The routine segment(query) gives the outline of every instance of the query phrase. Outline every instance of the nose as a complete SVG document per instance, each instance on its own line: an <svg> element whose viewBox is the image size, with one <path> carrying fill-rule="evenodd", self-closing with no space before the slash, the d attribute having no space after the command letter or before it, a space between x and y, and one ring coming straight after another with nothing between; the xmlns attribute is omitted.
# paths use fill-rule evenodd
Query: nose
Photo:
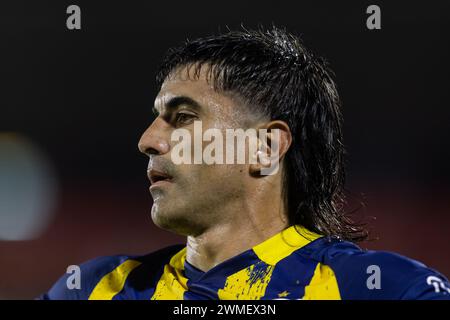
<svg viewBox="0 0 450 320"><path fill-rule="evenodd" d="M165 121L158 117L152 123L145 131L142 135L139 141L138 145L139 151L149 156L152 155L162 155L170 151L170 146L168 142L165 125Z"/></svg>

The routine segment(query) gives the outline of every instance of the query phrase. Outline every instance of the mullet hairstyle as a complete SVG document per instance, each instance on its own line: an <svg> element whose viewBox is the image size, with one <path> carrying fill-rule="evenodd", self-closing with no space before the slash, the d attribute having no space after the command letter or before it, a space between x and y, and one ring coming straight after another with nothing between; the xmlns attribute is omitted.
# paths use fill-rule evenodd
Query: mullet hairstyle
<svg viewBox="0 0 450 320"><path fill-rule="evenodd" d="M355 242L366 239L367 233L362 224L354 223L344 211L345 200L343 189L345 177L344 158L345 150L343 144L341 102L335 85L333 73L324 59L315 55L304 46L300 39L284 30L274 26L269 29L230 31L225 33L184 42L181 46L170 49L163 60L157 75L157 85L160 89L162 84L177 68L186 67L195 69L192 77L198 79L202 65L208 67L207 77L217 91L238 96L254 111L273 120L282 120L288 124L292 134L293 141L283 160L283 190L290 225L300 224L312 231L324 235Z"/></svg>

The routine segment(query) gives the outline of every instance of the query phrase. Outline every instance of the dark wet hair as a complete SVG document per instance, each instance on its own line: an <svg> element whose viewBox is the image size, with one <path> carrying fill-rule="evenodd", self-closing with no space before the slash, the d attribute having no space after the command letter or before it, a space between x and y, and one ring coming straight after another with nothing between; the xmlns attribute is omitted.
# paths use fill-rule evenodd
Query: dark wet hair
<svg viewBox="0 0 450 320"><path fill-rule="evenodd" d="M344 196L343 187L345 178L344 157L345 150L343 144L341 102L333 79L334 75L325 60L309 51L297 37L284 30L274 27L267 29L231 31L217 35L205 37L185 42L181 46L170 49L165 57L157 75L157 83L160 88L165 79L177 68L186 66L194 69L194 76L199 76L200 68L205 65L209 66L208 74L217 90L234 94L243 99L249 107L253 105L258 113L271 119L285 121L289 126L294 140L284 159L284 189L290 225L300 224L312 231L325 235L352 241L361 241L367 237L367 233L360 224L354 223L344 212Z"/></svg>

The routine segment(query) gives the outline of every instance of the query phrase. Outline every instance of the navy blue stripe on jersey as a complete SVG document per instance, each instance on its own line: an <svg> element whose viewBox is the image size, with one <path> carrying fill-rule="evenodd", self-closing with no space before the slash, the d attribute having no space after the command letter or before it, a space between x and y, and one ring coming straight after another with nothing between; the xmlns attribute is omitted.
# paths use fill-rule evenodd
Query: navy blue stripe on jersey
<svg viewBox="0 0 450 320"><path fill-rule="evenodd" d="M270 281L266 291L267 292L263 299L277 299L281 298L292 299L299 299L303 297L305 292L305 288L310 282L312 278L318 262L311 259L308 259L298 253L304 248L301 248L280 261L276 264Z"/></svg>

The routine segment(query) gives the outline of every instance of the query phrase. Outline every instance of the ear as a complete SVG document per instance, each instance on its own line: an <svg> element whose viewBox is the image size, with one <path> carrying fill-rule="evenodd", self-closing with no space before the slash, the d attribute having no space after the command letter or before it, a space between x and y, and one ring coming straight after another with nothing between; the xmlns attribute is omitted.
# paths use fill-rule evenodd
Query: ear
<svg viewBox="0 0 450 320"><path fill-rule="evenodd" d="M277 173L279 165L289 148L292 142L292 135L289 127L286 122L279 120L277 120L266 123L258 128L258 140L259 144L257 152L255 156L258 162L249 166L250 174L255 176L262 175L272 175Z"/></svg>

